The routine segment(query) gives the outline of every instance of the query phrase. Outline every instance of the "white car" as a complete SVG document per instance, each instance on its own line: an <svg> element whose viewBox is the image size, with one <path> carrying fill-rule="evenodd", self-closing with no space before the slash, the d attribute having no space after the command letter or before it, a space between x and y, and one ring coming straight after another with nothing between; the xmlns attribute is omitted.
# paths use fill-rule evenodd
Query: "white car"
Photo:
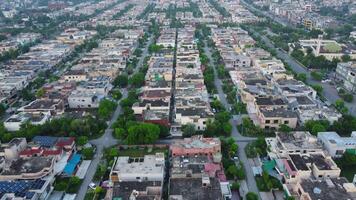
<svg viewBox="0 0 356 200"><path fill-rule="evenodd" d="M89 187L94 190L95 188L96 190L96 184L92 182L89 184Z"/></svg>

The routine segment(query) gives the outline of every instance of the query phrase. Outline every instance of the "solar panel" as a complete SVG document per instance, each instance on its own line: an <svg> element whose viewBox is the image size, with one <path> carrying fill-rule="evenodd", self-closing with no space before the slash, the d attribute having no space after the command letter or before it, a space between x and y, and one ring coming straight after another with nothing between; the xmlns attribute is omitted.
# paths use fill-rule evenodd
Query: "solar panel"
<svg viewBox="0 0 356 200"><path fill-rule="evenodd" d="M32 192L29 192L29 190L34 189L41 189L46 181L39 179L38 179L34 181L0 181L0 199L4 194L9 193L13 193L18 197L25 197L26 195L26 198L31 199L34 195L36 193Z"/></svg>

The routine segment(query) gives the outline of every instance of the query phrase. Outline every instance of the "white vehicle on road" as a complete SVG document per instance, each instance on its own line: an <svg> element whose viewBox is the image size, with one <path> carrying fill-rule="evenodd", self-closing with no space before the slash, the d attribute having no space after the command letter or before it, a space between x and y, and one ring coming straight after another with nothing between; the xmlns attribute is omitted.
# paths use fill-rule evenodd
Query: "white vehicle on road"
<svg viewBox="0 0 356 200"><path fill-rule="evenodd" d="M93 189L94 191L96 188L96 184L92 182L89 184L89 188Z"/></svg>

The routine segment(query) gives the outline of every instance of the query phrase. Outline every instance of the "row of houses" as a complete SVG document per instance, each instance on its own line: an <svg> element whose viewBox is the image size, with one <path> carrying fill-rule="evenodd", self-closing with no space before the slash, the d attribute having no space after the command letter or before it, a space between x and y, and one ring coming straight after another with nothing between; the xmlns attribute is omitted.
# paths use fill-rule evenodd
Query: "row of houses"
<svg viewBox="0 0 356 200"><path fill-rule="evenodd" d="M17 110L17 114L11 116L4 122L4 126L10 131L14 131L19 130L22 124L28 121L34 125L42 124L54 117L64 114L66 109L85 109L98 108L101 100L107 96L113 87L111 83L126 67L126 63L132 55L137 45L138 38L143 36L143 29L129 31L123 30L118 30L112 33L110 38L105 39L100 42L98 47L87 53L79 60L77 64L73 66L60 77L58 81L47 83L41 88L43 94L35 100ZM117 37L123 33L128 36L121 39ZM129 34L135 32L136 38Z"/></svg>
<svg viewBox="0 0 356 200"><path fill-rule="evenodd" d="M34 42L40 39L41 38L41 34L37 33L21 33L17 35L9 38L0 42L0 54L2 54L2 56L5 52L9 52L11 50L16 50L21 46Z"/></svg>
<svg viewBox="0 0 356 200"><path fill-rule="evenodd" d="M139 102L135 103L132 107L134 111L135 115L139 116L140 119L146 122L156 123L162 125L166 126L170 126L170 122L169 118L170 112L172 91L173 69L173 63L174 53L173 48L175 45L176 34L176 30L168 27L164 27L160 32L160 36L158 37L155 45L163 47L159 52L155 52L151 57L148 62L148 69L145 76L145 84L142 88L141 94L139 97Z"/></svg>
<svg viewBox="0 0 356 200"><path fill-rule="evenodd" d="M126 31L122 30L118 30L112 33L110 38L105 39L100 42L97 48L95 48L90 52L83 56L80 62L71 68L71 70L64 74L63 78L58 81L64 83L77 82L75 90L71 91L68 97L68 108L98 108L100 100L107 96L112 87L111 83L119 73L125 69L126 65L137 46L138 39L143 36L143 29L138 29L135 37L128 35L135 30ZM117 37L124 32L124 38L119 38Z"/></svg>
<svg viewBox="0 0 356 200"><path fill-rule="evenodd" d="M201 136L197 136L190 138L186 138L183 140L176 140L170 147L170 154L169 159L163 153L149 154L142 157L117 157L111 169L110 178L112 187L108 189L106 198L111 199L119 198L124 199L128 199L132 198L137 199L145 198L154 199L161 199L163 194L163 186L168 178L168 199L173 200L183 199L187 200L200 199L214 199L219 200L231 198L231 191L225 176L221 161L221 141L217 138L204 138ZM172 160L170 165L167 165L166 159ZM167 174L166 168L169 169Z"/></svg>
<svg viewBox="0 0 356 200"><path fill-rule="evenodd" d="M118 26L122 27L127 26L137 26L139 27L141 23L144 23L144 21L137 18L144 10L147 6L149 2L147 1L143 1L136 0L132 1L125 1L115 6L111 9L107 10L95 17L90 19L90 21L86 21L79 24L79 26L83 27L87 25L94 26L100 25L109 26ZM122 13L122 15L117 17L115 16L119 13Z"/></svg>
<svg viewBox="0 0 356 200"><path fill-rule="evenodd" d="M68 15L73 16L89 16L93 15L99 11L100 10L104 10L111 7L119 2L118 0L102 0L104 1L94 2L84 2L70 6L63 5L58 4L60 2L57 2L57 8L55 10L50 6L56 6L56 4L48 4L49 10L50 12L46 13L47 16L53 19L57 19L64 16ZM60 6L59 8L58 5Z"/></svg>
<svg viewBox="0 0 356 200"><path fill-rule="evenodd" d="M222 5L231 15L231 17L229 17L229 20L234 23L255 23L261 21L261 19L252 13L243 6L241 5L239 0L235 0L233 1L223 1Z"/></svg>
<svg viewBox="0 0 356 200"><path fill-rule="evenodd" d="M117 29L108 35L106 39L91 42L97 42L97 47L82 55L70 68L60 69L53 69L54 73L59 76L58 80L46 82L40 90L40 95L37 95L37 99L17 109L17 113L9 117L4 123L5 127L10 131L18 131L23 123L28 122L37 125L42 124L54 117L63 115L67 111L82 109L87 109L98 108L100 101L107 96L112 88L111 82L125 69L127 63L132 57L133 53L137 47L138 41L144 34L144 28L133 28L131 29ZM95 35L96 31L81 30L77 28L70 28L58 35L55 41L57 42L55 47L62 48L69 47L65 54L68 55L79 45L87 41ZM50 56L53 50L45 42L32 48L30 52L21 56L26 58L35 53L36 59ZM42 65L31 68L34 72L38 71L38 73L47 69ZM13 69L14 73L19 73L19 69ZM10 86L5 82L4 87ZM10 78L7 74L4 79ZM16 65L23 67L27 65ZM37 76L33 75L32 80ZM24 83L24 87L29 83ZM111 18L105 20L111 21ZM115 7L109 10L115 9Z"/></svg>
<svg viewBox="0 0 356 200"><path fill-rule="evenodd" d="M94 31L81 31L78 29L71 29L72 35L81 35L81 37L67 37L65 41L60 38L50 40L46 40L30 48L29 52L21 55L19 57L4 64L0 73L0 95L1 103L8 104L12 102L17 96L18 91L23 89L31 82L38 77L40 73L50 70L54 71L55 67L65 60L75 49L75 47L83 43L85 38L92 38L97 33ZM63 36L68 34L66 30L60 35Z"/></svg>
<svg viewBox="0 0 356 200"><path fill-rule="evenodd" d="M174 106L174 122L178 127L190 124L193 124L197 130L205 130L208 120L214 118L209 102L209 96L204 81L203 73L204 67L200 62L199 51L194 37L195 27L185 26L184 28L178 29L177 44L175 79Z"/></svg>
<svg viewBox="0 0 356 200"><path fill-rule="evenodd" d="M309 120L327 120L332 123L340 118L341 114L331 107L327 107L324 103L319 100L314 89L300 81L296 80L293 76L288 73L284 66L283 62L273 57L267 52L262 49L253 47L255 41L250 37L246 31L238 28L214 28L212 31L212 38L218 50L236 88L240 96L240 100L246 104L248 113L254 123L262 128L269 129L277 129L282 125L286 125L294 129L298 124L302 124Z"/></svg>
<svg viewBox="0 0 356 200"><path fill-rule="evenodd" d="M134 113L140 117L143 121L150 122L172 127L172 134L181 135L180 131L180 127L189 124L193 124L197 130L205 130L208 120L214 117L209 104L209 96L205 85L202 71L204 67L201 64L198 51L194 37L195 28L187 25L176 33L176 29L167 28L163 28L159 37L155 44L162 47L160 51L155 53L150 59L148 63L148 69L145 78L145 85L142 89L142 95L138 98L141 100L133 105ZM173 50L176 45L176 67L173 66L174 53ZM177 47L176 44L176 36L177 38ZM172 118L170 121L170 114Z"/></svg>

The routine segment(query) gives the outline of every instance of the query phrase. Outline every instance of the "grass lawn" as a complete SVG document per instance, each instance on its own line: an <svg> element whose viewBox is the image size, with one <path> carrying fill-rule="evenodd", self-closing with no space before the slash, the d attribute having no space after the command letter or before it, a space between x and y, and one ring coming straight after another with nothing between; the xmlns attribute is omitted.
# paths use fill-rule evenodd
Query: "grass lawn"
<svg viewBox="0 0 356 200"><path fill-rule="evenodd" d="M352 182L355 174L356 174L356 166L343 166L342 169L340 177L341 176L345 177L349 180L348 181Z"/></svg>

